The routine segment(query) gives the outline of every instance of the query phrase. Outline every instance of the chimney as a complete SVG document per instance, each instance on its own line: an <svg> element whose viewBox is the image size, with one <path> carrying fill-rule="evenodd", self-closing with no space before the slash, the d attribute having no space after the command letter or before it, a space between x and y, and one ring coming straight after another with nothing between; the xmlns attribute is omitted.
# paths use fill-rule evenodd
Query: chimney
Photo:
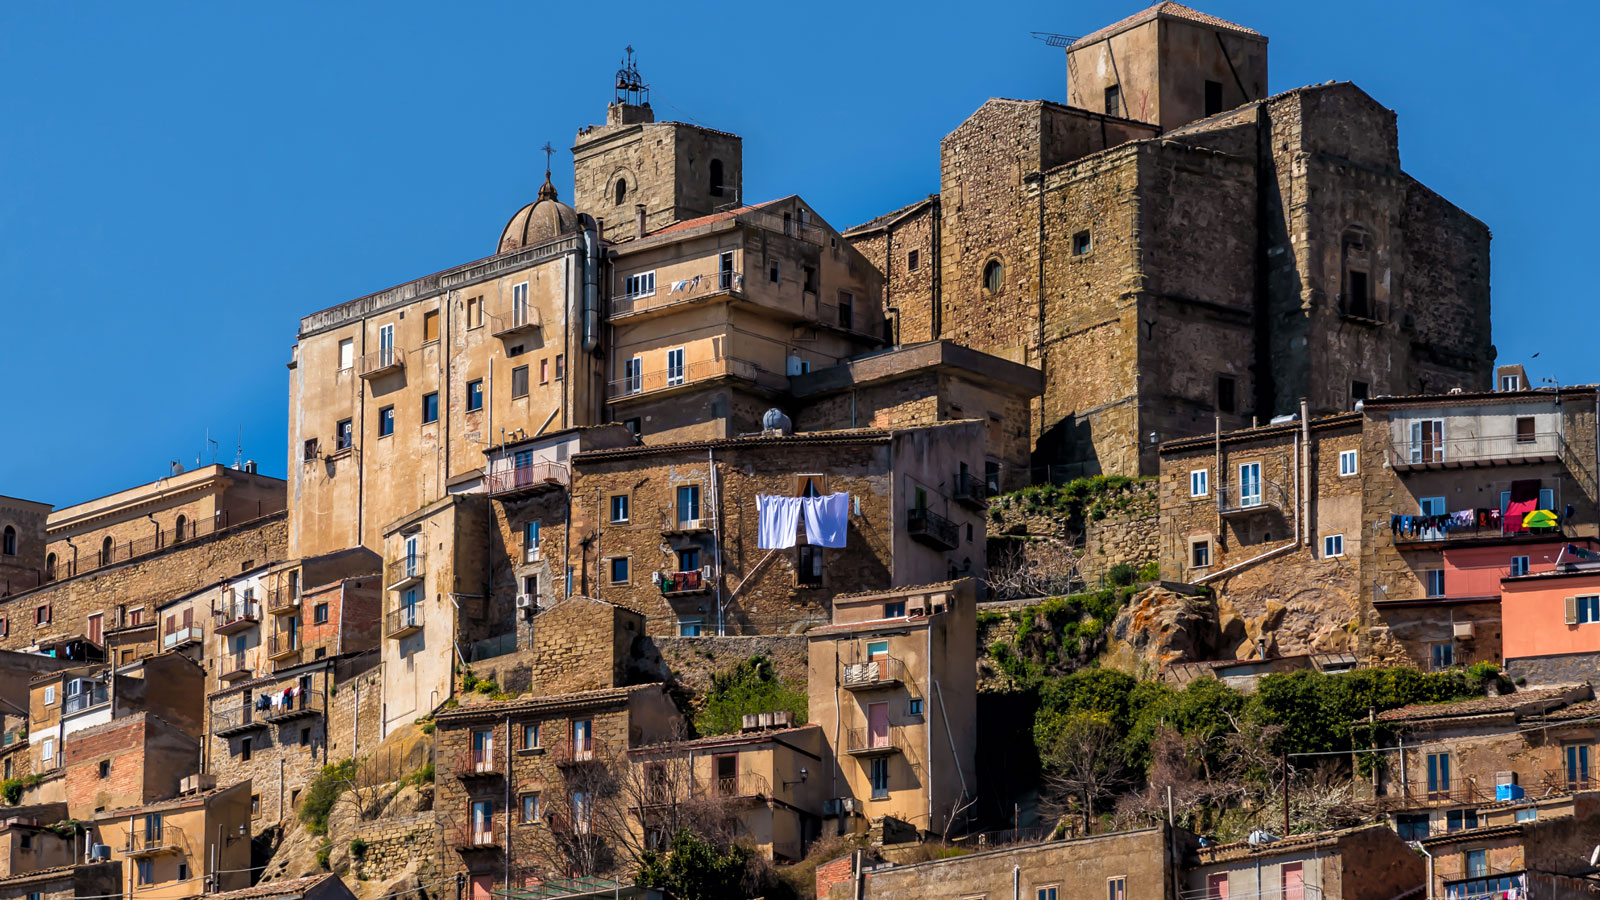
<svg viewBox="0 0 1600 900"><path fill-rule="evenodd" d="M636 214L637 236L639 238L645 237L647 232L646 218L646 209L643 203L635 205Z"/></svg>

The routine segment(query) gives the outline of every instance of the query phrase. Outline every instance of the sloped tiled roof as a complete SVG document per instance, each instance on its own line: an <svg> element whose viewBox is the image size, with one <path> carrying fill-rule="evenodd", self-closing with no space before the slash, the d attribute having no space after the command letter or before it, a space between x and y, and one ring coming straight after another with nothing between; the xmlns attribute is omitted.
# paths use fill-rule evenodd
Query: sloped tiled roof
<svg viewBox="0 0 1600 900"><path fill-rule="evenodd" d="M1101 40L1128 29L1162 17L1181 19L1201 25L1228 30L1248 36L1261 37L1259 32L1226 20L1199 11L1170 0L1163 0L1122 20L1099 29L1075 41L1068 49L1080 47Z"/></svg>
<svg viewBox="0 0 1600 900"><path fill-rule="evenodd" d="M761 203L744 206L695 218L672 224L648 233L647 237L673 233L728 220L763 208L780 201L774 200Z"/></svg>
<svg viewBox="0 0 1600 900"><path fill-rule="evenodd" d="M320 874L273 882L265 882L248 888L227 892L209 894L215 900L266 900L266 898L289 897L303 894L329 878L337 878L332 874Z"/></svg>
<svg viewBox="0 0 1600 900"><path fill-rule="evenodd" d="M1415 704L1378 713L1378 720L1388 722L1417 721L1475 716L1509 712L1516 713L1539 713L1562 706L1579 699L1586 699L1592 696L1589 684L1579 682L1461 701L1432 704Z"/></svg>

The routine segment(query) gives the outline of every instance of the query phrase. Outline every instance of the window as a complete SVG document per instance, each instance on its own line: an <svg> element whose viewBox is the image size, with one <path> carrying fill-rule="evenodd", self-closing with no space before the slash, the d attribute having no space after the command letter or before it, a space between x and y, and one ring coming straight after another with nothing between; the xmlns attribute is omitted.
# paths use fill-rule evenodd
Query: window
<svg viewBox="0 0 1600 900"><path fill-rule="evenodd" d="M803 268L803 292L817 293L817 284L816 269L808 266Z"/></svg>
<svg viewBox="0 0 1600 900"><path fill-rule="evenodd" d="M385 437L393 434L395 425L394 407L392 405L383 407L379 410L378 419L378 431L379 437Z"/></svg>
<svg viewBox="0 0 1600 900"><path fill-rule="evenodd" d="M999 260L991 260L986 265L983 271L983 287L986 292L993 294L1000 291L1003 281L1003 268Z"/></svg>
<svg viewBox="0 0 1600 900"><path fill-rule="evenodd" d="M1411 463L1441 462L1445 460L1444 443L1444 424L1442 419L1414 421L1410 425L1410 444L1409 451Z"/></svg>
<svg viewBox="0 0 1600 900"><path fill-rule="evenodd" d="M1591 624L1600 622L1600 596L1579 596L1570 599L1567 619L1569 624Z"/></svg>
<svg viewBox="0 0 1600 900"><path fill-rule="evenodd" d="M1395 828L1400 838L1407 841L1418 840L1428 837L1429 833L1429 815L1425 813L1418 814L1400 814L1395 817Z"/></svg>
<svg viewBox="0 0 1600 900"><path fill-rule="evenodd" d="M349 369L353 367L354 360L353 356L354 348L354 343L353 339L347 338L339 341L338 346L338 368L341 370Z"/></svg>
<svg viewBox="0 0 1600 900"><path fill-rule="evenodd" d="M50 604L43 604L36 607L35 616L35 625L48 624L51 620L51 608Z"/></svg>
<svg viewBox="0 0 1600 900"><path fill-rule="evenodd" d="M1346 450L1339 453L1339 475L1342 477L1352 476L1358 474L1358 451L1354 450Z"/></svg>
<svg viewBox="0 0 1600 900"><path fill-rule="evenodd" d="M614 187L614 205L621 205L625 203L627 194L627 187L625 179L619 178Z"/></svg>
<svg viewBox="0 0 1600 900"><path fill-rule="evenodd" d="M912 716L921 716L923 713L923 699L918 697L913 697L908 700L907 715Z"/></svg>
<svg viewBox="0 0 1600 900"><path fill-rule="evenodd" d="M1428 516L1441 515L1445 514L1445 497L1424 497L1419 499L1419 513L1424 516Z"/></svg>
<svg viewBox="0 0 1600 900"><path fill-rule="evenodd" d="M516 344L509 347L506 354L508 358L518 357L524 353L524 345L520 344Z"/></svg>
<svg viewBox="0 0 1600 900"><path fill-rule="evenodd" d="M536 723L524 724L522 730L522 749L527 750L539 749L542 746L540 725Z"/></svg>
<svg viewBox="0 0 1600 900"><path fill-rule="evenodd" d="M637 355L624 361L624 393L639 393L642 389L642 358Z"/></svg>
<svg viewBox="0 0 1600 900"><path fill-rule="evenodd" d="M1450 832L1478 827L1478 818L1476 810L1471 809L1451 810L1446 814L1446 830Z"/></svg>
<svg viewBox="0 0 1600 900"><path fill-rule="evenodd" d="M469 330L481 327L483 323L483 304L481 295L467 299L466 311L467 326Z"/></svg>
<svg viewBox="0 0 1600 900"><path fill-rule="evenodd" d="M1538 808L1517 809L1514 819L1516 823L1521 823L1537 821Z"/></svg>
<svg viewBox="0 0 1600 900"><path fill-rule="evenodd" d="M916 271L919 267L919 251L915 249L908 251L906 264L909 271Z"/></svg>
<svg viewBox="0 0 1600 900"><path fill-rule="evenodd" d="M889 788L888 759L883 757L872 758L870 774L871 794L871 799L886 799L889 795Z"/></svg>
<svg viewBox="0 0 1600 900"><path fill-rule="evenodd" d="M549 358L544 358L539 361L539 382L541 385L548 384L549 380Z"/></svg>
<svg viewBox="0 0 1600 900"><path fill-rule="evenodd" d="M902 618L906 616L906 603L903 601L898 601L884 604L884 618Z"/></svg>
<svg viewBox="0 0 1600 900"><path fill-rule="evenodd" d="M311 742L311 729L308 727L303 727L300 731L299 742L301 746L310 746Z"/></svg>
<svg viewBox="0 0 1600 900"><path fill-rule="evenodd" d="M1035 893L1036 900L1058 900L1058 886L1039 887Z"/></svg>
<svg viewBox="0 0 1600 900"><path fill-rule="evenodd" d="M853 316L853 294L840 290L838 296L838 324L841 328L849 330L854 329Z"/></svg>
<svg viewBox="0 0 1600 900"><path fill-rule="evenodd" d="M1351 269L1347 274L1347 292L1345 310L1349 315L1366 318L1371 316L1371 307L1367 272Z"/></svg>
<svg viewBox="0 0 1600 900"><path fill-rule="evenodd" d="M679 525L684 526L697 521L701 518L700 498L700 487L696 485L678 486L676 494L676 518Z"/></svg>
<svg viewBox="0 0 1600 900"><path fill-rule="evenodd" d="M634 298L648 297L654 295L656 288L656 271L650 271L625 277L625 287L624 292L626 296Z"/></svg>
<svg viewBox="0 0 1600 900"><path fill-rule="evenodd" d="M1083 256L1089 254L1092 249L1092 240L1090 231L1084 230L1074 234L1072 240L1072 255L1077 256Z"/></svg>
<svg viewBox="0 0 1600 900"><path fill-rule="evenodd" d="M1363 402L1369 398L1370 394L1370 388L1368 382L1356 380L1351 382L1351 394L1352 406L1356 403Z"/></svg>
<svg viewBox="0 0 1600 900"><path fill-rule="evenodd" d="M724 192L724 169L722 161L718 159L711 159L709 166L709 194L714 197L722 197Z"/></svg>
<svg viewBox="0 0 1600 900"><path fill-rule="evenodd" d="M590 793L585 791L574 791L571 796L572 818L575 829L580 833L587 834L590 830L592 810L592 798Z"/></svg>
<svg viewBox="0 0 1600 900"><path fill-rule="evenodd" d="M111 562L113 558L114 544L113 539L108 536L102 542L100 556L102 564Z"/></svg>
<svg viewBox="0 0 1600 900"><path fill-rule="evenodd" d="M45 738L42 745L42 759L45 763L49 763L53 761L55 757L55 738Z"/></svg>
<svg viewBox="0 0 1600 900"><path fill-rule="evenodd" d="M824 495L826 488L826 476L821 474L802 474L796 476L796 489L795 496L802 497L818 497Z"/></svg>
<svg viewBox="0 0 1600 900"><path fill-rule="evenodd" d="M137 884L144 885L152 884L154 880L153 865L153 860L146 858L141 858L136 861L137 877Z"/></svg>
<svg viewBox="0 0 1600 900"><path fill-rule="evenodd" d="M1432 670L1441 671L1449 668L1454 665L1453 652L1453 642L1437 642L1429 645L1430 651L1430 661Z"/></svg>
<svg viewBox="0 0 1600 900"><path fill-rule="evenodd" d="M395 327L392 323L381 326L379 330L379 338L378 367L386 367L394 364L396 360L395 333Z"/></svg>
<svg viewBox="0 0 1600 900"><path fill-rule="evenodd" d="M527 397L529 390L529 370L527 365L512 368L511 379L511 394L513 398Z"/></svg>
<svg viewBox="0 0 1600 900"><path fill-rule="evenodd" d="M101 760L98 764L98 777L104 779L109 777L111 769L111 760Z"/></svg>
<svg viewBox="0 0 1600 900"><path fill-rule="evenodd" d="M1530 416L1516 418L1516 442L1520 444L1535 442L1535 419Z"/></svg>
<svg viewBox="0 0 1600 900"><path fill-rule="evenodd" d="M524 530L525 562L533 562L539 560L540 538L540 521L535 520L527 523Z"/></svg>
<svg viewBox="0 0 1600 900"><path fill-rule="evenodd" d="M177 865L176 877L180 882L189 880L189 865L185 862L179 862Z"/></svg>
<svg viewBox="0 0 1600 900"><path fill-rule="evenodd" d="M424 343L433 342L439 340L440 335L439 318L439 310L432 310L424 313L423 320L424 335L423 340Z"/></svg>
<svg viewBox="0 0 1600 900"><path fill-rule="evenodd" d="M438 396L437 392L431 392L424 395L422 399L422 423L427 424L436 422L438 418Z"/></svg>
<svg viewBox="0 0 1600 900"><path fill-rule="evenodd" d="M565 376L565 359L564 354L557 354L555 357L555 380L563 380Z"/></svg>
<svg viewBox="0 0 1600 900"><path fill-rule="evenodd" d="M0 616L0 637L5 637L9 635L9 621L8 617Z"/></svg>
<svg viewBox="0 0 1600 900"><path fill-rule="evenodd" d="M1565 774L1568 788L1576 790L1587 790L1589 786L1589 773L1590 747L1586 744L1569 744L1564 747L1565 767Z"/></svg>
<svg viewBox="0 0 1600 900"><path fill-rule="evenodd" d="M1263 501L1261 470L1261 466L1259 462L1238 465L1238 482L1237 488L1238 504L1241 508L1255 507L1261 505Z"/></svg>
<svg viewBox="0 0 1600 900"><path fill-rule="evenodd" d="M1205 540L1191 542L1191 568L1202 568L1209 567L1211 563L1211 550L1209 541Z"/></svg>
<svg viewBox="0 0 1600 900"><path fill-rule="evenodd" d="M1344 555L1344 540L1342 534L1324 536L1324 558L1341 557Z"/></svg>
<svg viewBox="0 0 1600 900"><path fill-rule="evenodd" d="M1207 878L1206 896L1207 900L1228 900L1229 878L1226 873L1211 874Z"/></svg>
<svg viewBox="0 0 1600 900"><path fill-rule="evenodd" d="M540 817L540 792L532 792L521 795L521 823L528 824L538 822Z"/></svg>
<svg viewBox="0 0 1600 900"><path fill-rule="evenodd" d="M685 378L684 348L675 348L667 351L667 386L683 385Z"/></svg>
<svg viewBox="0 0 1600 900"><path fill-rule="evenodd" d="M630 517L629 498L627 494L611 495L610 502L610 520L612 524L628 522Z"/></svg>
<svg viewBox="0 0 1600 900"><path fill-rule="evenodd" d="M1522 386L1520 375L1515 374L1506 374L1500 376L1500 391L1514 391L1521 390Z"/></svg>
<svg viewBox="0 0 1600 900"><path fill-rule="evenodd" d="M769 266L769 282L775 284L779 283L780 277L780 273L779 264L776 262L771 262Z"/></svg>
<svg viewBox="0 0 1600 900"><path fill-rule="evenodd" d="M630 559L627 557L615 557L610 560L610 579L612 584L620 584L627 583L629 579L629 569Z"/></svg>
<svg viewBox="0 0 1600 900"><path fill-rule="evenodd" d="M1203 497L1209 495L1209 469L1200 469L1189 471L1189 488L1191 497Z"/></svg>
<svg viewBox="0 0 1600 900"><path fill-rule="evenodd" d="M697 637L702 636L703 630L703 621L697 618L695 619L683 619L679 621L678 630L679 637Z"/></svg>
<svg viewBox="0 0 1600 900"><path fill-rule="evenodd" d="M466 408L468 412L477 411L483 409L484 396L483 383L482 379L477 379L467 383L467 397Z"/></svg>
<svg viewBox="0 0 1600 900"><path fill-rule="evenodd" d="M532 323L529 307L529 283L525 281L512 286L512 325L519 326Z"/></svg>
<svg viewBox="0 0 1600 900"><path fill-rule="evenodd" d="M1216 377L1215 388L1214 407L1216 412L1231 414L1236 412L1236 379L1230 375L1219 375Z"/></svg>
<svg viewBox="0 0 1600 900"><path fill-rule="evenodd" d="M353 419L343 419L338 422L336 428L336 450L349 450L353 445Z"/></svg>
<svg viewBox="0 0 1600 900"><path fill-rule="evenodd" d="M819 587L823 585L823 548L807 544L800 544L797 548L796 577L797 585L804 587Z"/></svg>
<svg viewBox="0 0 1600 900"><path fill-rule="evenodd" d="M1465 863L1466 873L1469 878L1485 877L1488 873L1486 850L1478 849L1465 852Z"/></svg>
<svg viewBox="0 0 1600 900"><path fill-rule="evenodd" d="M253 750L253 738L246 737L241 740L240 747L240 756L242 761L248 761L252 758Z"/></svg>
<svg viewBox="0 0 1600 900"><path fill-rule="evenodd" d="M1424 571L1425 597L1443 597L1445 593L1445 571L1441 569L1433 569Z"/></svg>
<svg viewBox="0 0 1600 900"><path fill-rule="evenodd" d="M677 571L682 572L694 571L700 569L700 550L696 548L686 548L677 551Z"/></svg>
<svg viewBox="0 0 1600 900"><path fill-rule="evenodd" d="M1217 114L1223 110L1222 90L1223 86L1220 82L1209 80L1204 80L1204 115L1209 116Z"/></svg>
<svg viewBox="0 0 1600 900"><path fill-rule="evenodd" d="M1120 86L1115 85L1104 88L1104 114L1114 116L1121 116Z"/></svg>
<svg viewBox="0 0 1600 900"><path fill-rule="evenodd" d="M314 624L326 624L329 619L329 607L327 603L319 603L315 604L313 612Z"/></svg>
<svg viewBox="0 0 1600 900"><path fill-rule="evenodd" d="M1510 562L1509 573L1511 577L1515 577L1529 574L1529 556L1512 556Z"/></svg>
<svg viewBox="0 0 1600 900"><path fill-rule="evenodd" d="M305 461L311 461L317 458L320 454L319 439L315 438L310 438L303 441L303 454L302 459Z"/></svg>

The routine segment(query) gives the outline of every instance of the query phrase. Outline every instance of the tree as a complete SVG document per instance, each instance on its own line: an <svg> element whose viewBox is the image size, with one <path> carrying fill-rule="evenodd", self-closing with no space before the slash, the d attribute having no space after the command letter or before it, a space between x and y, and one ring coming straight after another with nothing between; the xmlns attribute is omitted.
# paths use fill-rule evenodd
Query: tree
<svg viewBox="0 0 1600 900"><path fill-rule="evenodd" d="M684 827L673 834L670 847L663 851L647 851L641 863L636 880L643 885L661 889L676 900L730 900L750 896L751 851L737 844L719 846Z"/></svg>
<svg viewBox="0 0 1600 900"><path fill-rule="evenodd" d="M758 654L742 661L734 668L713 674L712 683L701 712L695 719L696 729L703 735L736 733L742 728L744 714L789 711L795 724L805 723L808 701L804 690L784 683L777 675L771 659Z"/></svg>
<svg viewBox="0 0 1600 900"><path fill-rule="evenodd" d="M998 600L1009 600L1066 595L1083 589L1084 581L1081 575L1081 537L1063 539L1040 537L1012 541L1009 548L997 554L997 558L990 561L985 580Z"/></svg>
<svg viewBox="0 0 1600 900"><path fill-rule="evenodd" d="M1082 810L1084 833L1089 833L1097 802L1123 785L1127 772L1120 734L1108 715L1101 713L1076 713L1065 721L1045 756L1045 793L1043 804L1048 811L1064 815L1076 805Z"/></svg>

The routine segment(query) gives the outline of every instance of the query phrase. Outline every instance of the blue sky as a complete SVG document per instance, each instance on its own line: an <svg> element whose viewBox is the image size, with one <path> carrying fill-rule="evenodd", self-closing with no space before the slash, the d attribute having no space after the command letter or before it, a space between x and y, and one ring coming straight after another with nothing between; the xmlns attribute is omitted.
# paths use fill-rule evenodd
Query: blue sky
<svg viewBox="0 0 1600 900"><path fill-rule="evenodd" d="M624 44L634 44L659 117L693 121L744 135L745 196L754 201L799 192L841 228L936 190L939 139L990 96L1065 99L1062 54L1029 37L1031 30L1083 34L1142 8L1134 2L841 4L823 1L797 8L787 4L11 3L0 6L0 370L8 381L0 444L0 492L65 505L164 475L169 460L210 461L209 428L219 461L232 463L241 427L245 455L280 477L287 461L287 361L299 316L491 252L505 219L537 192L546 140L556 145L555 183L571 198L570 142L579 126L600 121ZM1402 159L1407 170L1493 228L1494 330L1501 361L1528 361L1531 375L1571 382L1600 380L1589 358L1591 223L1597 56L1588 45L1595 13L1462 2L1444 5L1351 0L1337 5L1219 0L1194 5L1269 35L1272 91L1333 79L1353 81L1399 113Z"/></svg>

